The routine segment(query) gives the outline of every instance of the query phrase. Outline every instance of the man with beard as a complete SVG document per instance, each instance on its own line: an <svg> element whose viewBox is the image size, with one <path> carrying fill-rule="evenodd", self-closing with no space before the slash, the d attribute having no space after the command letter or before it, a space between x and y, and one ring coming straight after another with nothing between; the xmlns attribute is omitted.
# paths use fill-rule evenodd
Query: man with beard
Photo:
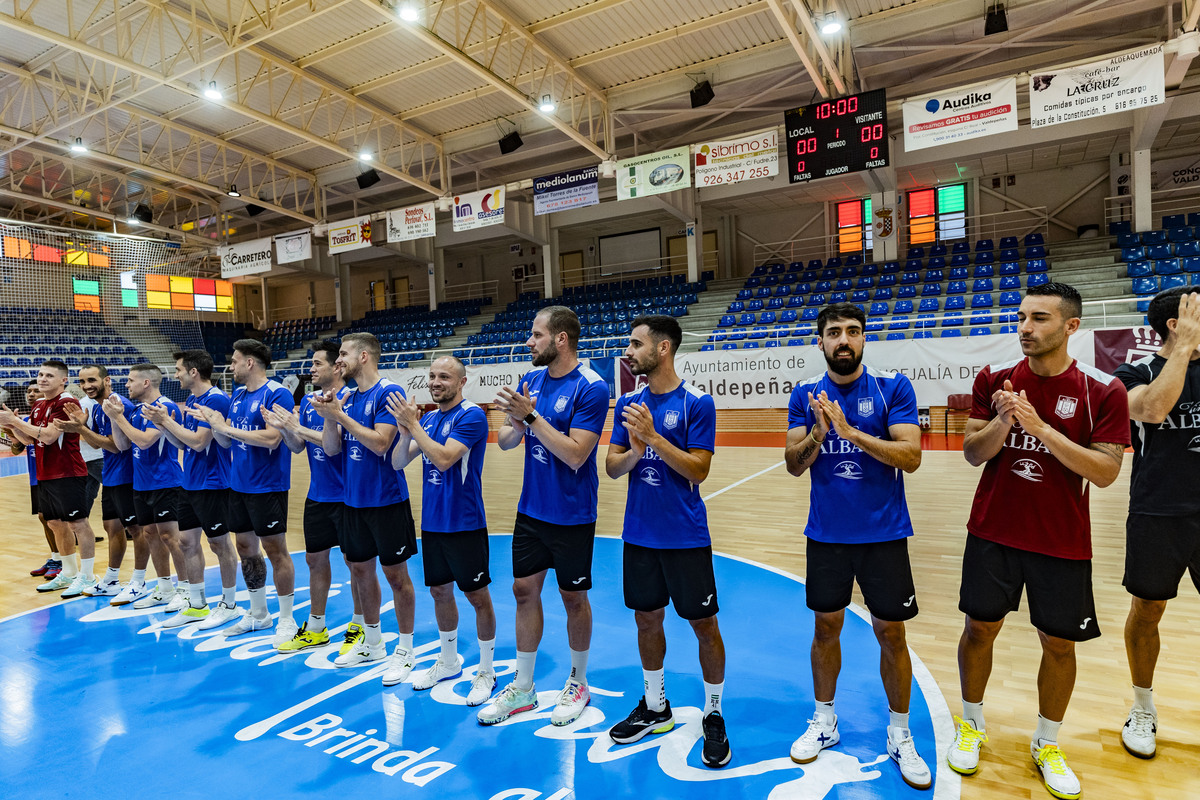
<svg viewBox="0 0 1200 800"><path fill-rule="evenodd" d="M475 610L480 662L466 700L468 706L479 706L489 698L497 680L493 667L496 621L490 593L489 543L482 494L481 477L489 427L483 408L461 397L467 378L464 364L453 355L440 357L431 364L428 387L437 409L422 416L417 405L392 394L387 407L400 425L400 438L392 457L392 465L399 471L420 454L423 480L422 515L422 554L425 582L434 600L441 649L436 663L413 680L413 690L427 690L442 681L457 679L462 673L463 658L457 652L458 612L453 590L455 582Z"/></svg>
<svg viewBox="0 0 1200 800"><path fill-rule="evenodd" d="M724 683L725 651L717 620L718 606L706 510L698 489L708 475L715 443L715 405L711 397L678 377L673 360L683 337L680 326L673 317L653 314L632 320L630 341L625 353L634 375L646 375L649 384L619 397L614 410L612 439L606 457L606 473L613 479L629 474L628 493L623 529L623 582L625 605L634 611L645 693L632 713L609 731L614 743L634 743L650 733L665 733L675 726L664 684L665 635L663 625L667 601L673 602L676 612L689 622L697 638L705 693L702 723L704 738L702 761L711 768L725 767L731 757L721 706Z"/></svg>
<svg viewBox="0 0 1200 800"><path fill-rule="evenodd" d="M841 664L840 633L856 579L863 594L881 650L880 671L888 704L887 751L906 783L921 790L931 785L931 771L916 749L908 723L912 676L904 623L918 614L907 542L913 531L904 493L902 472L914 473L922 461L915 392L904 374L888 374L863 365L865 314L855 305L843 303L826 306L817 317L818 341L827 363L827 372L797 384L791 395L785 460L790 475L811 474L810 509L806 530L806 604L814 612L815 626L811 655L816 710L805 733L792 744L790 755L795 763L809 763L840 740L834 697Z"/></svg>
<svg viewBox="0 0 1200 800"><path fill-rule="evenodd" d="M576 352L581 328L577 315L567 307L549 306L535 315L528 343L534 368L521 379L519 390L503 387L495 403L507 417L497 436L500 449L509 451L525 441L523 482L514 529L512 549L516 616L516 667L514 680L477 714L480 724L496 724L517 713L536 708L538 702L533 680L537 649L543 634L542 589L548 569L554 568L567 617L567 628L572 670L551 714L551 724L562 726L576 720L590 701L586 673L593 619L586 592L591 588L591 570L597 508L598 476L594 457L608 409L609 389L602 376L580 365Z"/></svg>
<svg viewBox="0 0 1200 800"><path fill-rule="evenodd" d="M1088 483L1105 488L1117 478L1130 436L1127 392L1120 380L1075 360L1068 354L1068 338L1079 328L1082 304L1079 292L1069 285L1054 282L1028 289L1019 307L1017 330L1024 359L982 368L974 383L972 407L964 435L963 454L971 466L985 465L971 509L962 568L959 609L967 616L958 654L963 712L947 762L955 771L969 775L977 771L980 745L986 739L982 703L992 664L994 643L1008 613L1018 609L1023 587L1027 595L1031 622L1039 633L1042 655L1037 680L1039 715L1029 750L1049 793L1060 798L1079 798L1082 788L1058 746L1058 733L1072 693L1076 674L1075 643L1099 637L1092 587Z"/></svg>
<svg viewBox="0 0 1200 800"><path fill-rule="evenodd" d="M45 577L47 581L52 580L62 571L62 560L55 537L44 516L38 509L38 501L36 447L32 445L26 446L15 433L10 433L10 451L14 455L26 454L28 475L30 485L32 514L38 518L50 551L47 561L41 566L30 571L30 575L37 577ZM35 379L29 383L26 389L26 404L30 409L43 397ZM21 419L28 422L28 414Z"/></svg>

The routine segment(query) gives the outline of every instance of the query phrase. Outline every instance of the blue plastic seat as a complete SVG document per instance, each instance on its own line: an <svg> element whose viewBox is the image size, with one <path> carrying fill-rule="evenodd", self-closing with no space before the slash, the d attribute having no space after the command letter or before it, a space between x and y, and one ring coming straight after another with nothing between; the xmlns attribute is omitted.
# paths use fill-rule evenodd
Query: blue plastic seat
<svg viewBox="0 0 1200 800"><path fill-rule="evenodd" d="M1154 273L1160 275L1169 275L1176 274L1182 271L1179 260L1175 258L1156 260L1154 263Z"/></svg>
<svg viewBox="0 0 1200 800"><path fill-rule="evenodd" d="M964 294L967 290L966 281L950 281L947 287L947 294L953 295L954 294Z"/></svg>
<svg viewBox="0 0 1200 800"><path fill-rule="evenodd" d="M1041 273L1029 275L1026 282L1026 287L1041 286L1049 283L1050 279L1048 273L1042 272Z"/></svg>
<svg viewBox="0 0 1200 800"><path fill-rule="evenodd" d="M1045 258L1029 259L1025 265L1025 273L1046 272L1048 269L1048 264Z"/></svg>
<svg viewBox="0 0 1200 800"><path fill-rule="evenodd" d="M894 316L888 326L888 330L906 330L910 328L910 320L908 316L900 315L902 316Z"/></svg>
<svg viewBox="0 0 1200 800"><path fill-rule="evenodd" d="M956 328L954 329L946 329L942 330L940 334L940 338L962 337L962 331Z"/></svg>
<svg viewBox="0 0 1200 800"><path fill-rule="evenodd" d="M862 302L868 302L870 298L870 292L865 289L858 289L851 292L850 301L855 303Z"/></svg>
<svg viewBox="0 0 1200 800"><path fill-rule="evenodd" d="M970 244L965 241L959 241L952 244L951 253L953 255L965 254L970 252Z"/></svg>
<svg viewBox="0 0 1200 800"><path fill-rule="evenodd" d="M976 264L972 273L972 277L976 279L985 278L990 278L994 276L994 265L990 264Z"/></svg>
<svg viewBox="0 0 1200 800"><path fill-rule="evenodd" d="M972 290L974 292L988 292L993 291L994 287L993 282L990 278L978 278L973 281Z"/></svg>
<svg viewBox="0 0 1200 800"><path fill-rule="evenodd" d="M945 278L944 271L940 269L928 269L924 278L925 282L942 282Z"/></svg>
<svg viewBox="0 0 1200 800"><path fill-rule="evenodd" d="M940 299L937 297L925 297L920 302L918 309L920 311L937 311L940 307Z"/></svg>
<svg viewBox="0 0 1200 800"><path fill-rule="evenodd" d="M959 253L952 255L950 262L950 267L965 267L969 265L969 256L965 253Z"/></svg>
<svg viewBox="0 0 1200 800"><path fill-rule="evenodd" d="M922 297L936 297L941 295L942 288L940 283L926 283L923 288L921 293Z"/></svg>
<svg viewBox="0 0 1200 800"><path fill-rule="evenodd" d="M897 288L897 298L912 298L917 296L917 287L914 285L903 285Z"/></svg>
<svg viewBox="0 0 1200 800"><path fill-rule="evenodd" d="M1020 293L1016 291L1005 291L1000 293L999 305L1002 307L1015 306L1019 306L1021 301Z"/></svg>
<svg viewBox="0 0 1200 800"><path fill-rule="evenodd" d="M951 310L964 309L966 306L966 302L965 295L955 295L947 298L944 306L944 310Z"/></svg>
<svg viewBox="0 0 1200 800"><path fill-rule="evenodd" d="M889 332L886 336L886 341L902 340L906 338L906 335L902 332Z"/></svg>
<svg viewBox="0 0 1200 800"><path fill-rule="evenodd" d="M1186 286L1188 285L1188 276L1185 274L1172 274L1170 275L1165 275L1160 278L1160 289L1164 290Z"/></svg>
<svg viewBox="0 0 1200 800"><path fill-rule="evenodd" d="M1182 269L1187 272L1192 273L1200 273L1200 256L1188 256L1180 259Z"/></svg>
<svg viewBox="0 0 1200 800"><path fill-rule="evenodd" d="M990 335L992 330L988 327L974 327L970 329L969 336L977 336Z"/></svg>
<svg viewBox="0 0 1200 800"><path fill-rule="evenodd" d="M763 300L756 298L748 302L746 307L748 311L755 312L762 310L765 306Z"/></svg>
<svg viewBox="0 0 1200 800"><path fill-rule="evenodd" d="M1002 290L1012 290L1020 288L1020 277L1017 275L1005 275L1000 278L999 288Z"/></svg>
<svg viewBox="0 0 1200 800"><path fill-rule="evenodd" d="M1185 214L1174 214L1170 215L1164 215L1162 218L1162 225L1163 229L1181 228L1187 225Z"/></svg>
<svg viewBox="0 0 1200 800"><path fill-rule="evenodd" d="M972 295L971 308L991 308L994 304L994 300L991 293L981 293Z"/></svg>
<svg viewBox="0 0 1200 800"><path fill-rule="evenodd" d="M871 299L878 301L887 300L891 300L895 294L891 287L881 287L874 292Z"/></svg>
<svg viewBox="0 0 1200 800"><path fill-rule="evenodd" d="M894 314L908 314L913 312L913 302L910 300L898 300L895 304L892 310Z"/></svg>
<svg viewBox="0 0 1200 800"><path fill-rule="evenodd" d="M964 280L968 278L968 269L965 267L955 267L950 269L948 278L951 280Z"/></svg>

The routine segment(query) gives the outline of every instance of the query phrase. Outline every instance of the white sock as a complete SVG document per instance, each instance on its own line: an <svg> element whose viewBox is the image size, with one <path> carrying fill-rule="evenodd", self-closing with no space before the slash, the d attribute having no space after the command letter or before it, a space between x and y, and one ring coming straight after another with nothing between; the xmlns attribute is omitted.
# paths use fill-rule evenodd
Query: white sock
<svg viewBox="0 0 1200 800"><path fill-rule="evenodd" d="M190 584L185 580L179 580L175 588L177 592L183 594L188 594Z"/></svg>
<svg viewBox="0 0 1200 800"><path fill-rule="evenodd" d="M411 651L414 649L414 634L411 632L406 634L402 632L398 634L397 647Z"/></svg>
<svg viewBox="0 0 1200 800"><path fill-rule="evenodd" d="M170 581L169 577L163 576L157 578L157 588L164 591L168 589L174 589Z"/></svg>
<svg viewBox="0 0 1200 800"><path fill-rule="evenodd" d="M364 624L365 634L365 642L369 645L373 645L381 643L381 623Z"/></svg>
<svg viewBox="0 0 1200 800"><path fill-rule="evenodd" d="M456 664L458 655L457 648L457 629L446 631L439 630L440 650L440 655L439 659L443 664L452 665Z"/></svg>
<svg viewBox="0 0 1200 800"><path fill-rule="evenodd" d="M280 619L291 619L293 615L294 594L291 593L287 594L279 594L278 596L280 611Z"/></svg>
<svg viewBox="0 0 1200 800"><path fill-rule="evenodd" d="M518 650L516 654L516 669L513 682L516 687L521 690L526 691L532 688L534 684L533 677L537 651L527 652L523 652Z"/></svg>
<svg viewBox="0 0 1200 800"><path fill-rule="evenodd" d="M587 685L586 674L589 654L589 650L577 651L570 648L572 667L570 677L583 685Z"/></svg>
<svg viewBox="0 0 1200 800"><path fill-rule="evenodd" d="M81 558L80 561L81 566L80 569L86 579L92 577L94 568L94 557L92 558Z"/></svg>
<svg viewBox="0 0 1200 800"><path fill-rule="evenodd" d="M1057 744L1058 733L1062 723L1049 720L1039 714L1037 726L1033 737L1033 741L1036 746L1040 747L1050 744Z"/></svg>
<svg viewBox="0 0 1200 800"><path fill-rule="evenodd" d="M207 600L205 594L205 589L204 584L189 584L189 603L192 608L201 608L207 606Z"/></svg>
<svg viewBox="0 0 1200 800"><path fill-rule="evenodd" d="M653 711L661 711L665 709L666 701L664 679L664 669L652 670L643 669L644 691L647 708Z"/></svg>
<svg viewBox="0 0 1200 800"><path fill-rule="evenodd" d="M828 724L832 724L835 718L834 700L826 702L815 701L815 716L821 718Z"/></svg>
<svg viewBox="0 0 1200 800"><path fill-rule="evenodd" d="M365 626L365 623L363 614L353 614L351 624L356 624L361 627Z"/></svg>
<svg viewBox="0 0 1200 800"><path fill-rule="evenodd" d="M307 621L306 628L309 632L316 632L326 629L325 615L317 615L310 613Z"/></svg>
<svg viewBox="0 0 1200 800"><path fill-rule="evenodd" d="M236 605L236 586L223 587L222 588L222 600L230 609Z"/></svg>
<svg viewBox="0 0 1200 800"><path fill-rule="evenodd" d="M711 713L722 714L721 700L723 692L724 682L713 684L714 683L703 682L706 697L705 704L702 716L706 716Z"/></svg>
<svg viewBox="0 0 1200 800"><path fill-rule="evenodd" d="M493 664L495 645L495 638L488 640L478 639L480 654L480 660L478 672L485 672L493 669Z"/></svg>
<svg viewBox="0 0 1200 800"><path fill-rule="evenodd" d="M106 583L119 580L119 568L107 567L104 579Z"/></svg>
<svg viewBox="0 0 1200 800"><path fill-rule="evenodd" d="M896 734L892 738L898 740L902 740L910 735L909 726L909 712L902 713L894 711L889 707L889 735Z"/></svg>
<svg viewBox="0 0 1200 800"><path fill-rule="evenodd" d="M65 557L62 561L62 567L61 574L65 577L74 577L78 572L75 555Z"/></svg>
<svg viewBox="0 0 1200 800"><path fill-rule="evenodd" d="M62 559L61 555L57 552L52 552L50 558L55 561L61 561Z"/></svg>
<svg viewBox="0 0 1200 800"><path fill-rule="evenodd" d="M134 569L131 578L131 582L137 584L139 583L144 585L146 581L146 569Z"/></svg>
<svg viewBox="0 0 1200 800"><path fill-rule="evenodd" d="M982 701L978 703L972 703L962 700L963 712L962 719L970 723L976 730L981 732L985 730L985 722Z"/></svg>
<svg viewBox="0 0 1200 800"><path fill-rule="evenodd" d="M261 588L248 590L249 595L251 616L261 619L269 617L269 613L267 607L265 593L265 588Z"/></svg>
<svg viewBox="0 0 1200 800"><path fill-rule="evenodd" d="M1133 708L1143 710L1152 713L1157 713L1153 699L1152 688L1144 688L1133 685L1134 697L1134 701Z"/></svg>

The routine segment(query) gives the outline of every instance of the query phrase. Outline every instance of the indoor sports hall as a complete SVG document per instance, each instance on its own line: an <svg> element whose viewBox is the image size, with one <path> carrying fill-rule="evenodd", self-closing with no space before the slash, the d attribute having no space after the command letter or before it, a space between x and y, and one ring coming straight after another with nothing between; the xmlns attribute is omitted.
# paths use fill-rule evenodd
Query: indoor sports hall
<svg viewBox="0 0 1200 800"><path fill-rule="evenodd" d="M1161 363L1186 332L1181 309L1166 341L1154 327L1153 297L1200 285L1199 4L1138 0L688 0L272 0L229 3L45 0L0 7L0 511L0 778L6 797L161 790L183 798L228 798L252 788L298 797L353 793L516 800L616 797L679 798L1193 798L1200 795L1199 557L1158 624L1153 757L1135 757L1123 732L1135 698L1126 643L1126 567L1134 446L1111 483L1084 481L1090 528L1094 638L1076 643L1074 687L1057 739L1082 790L1054 794L1030 749L1048 676L1027 596L1005 617L991 656L986 732L974 774L950 768L963 733L960 590L973 503L986 468L969 464L972 433L1018 393L977 391L979 380L1026 356L1032 302L1064 283L1078 291L1083 309L1064 346L1074 369L1115 390L1135 363ZM551 307L571 308L580 333L564 346L610 397L599 439L586 708L565 726L551 716L574 666L561 594L547 583L533 709L485 726L466 702L482 661L471 603L455 590L463 671L425 691L413 686L445 646L420 556L405 562L415 588L414 672L384 686L389 660L338 666L354 611L349 565L335 546L330 579L306 560L306 497L324 481L303 448L278 460L287 477L285 559L248 583L241 563L232 592L240 613L264 598L272 620L244 635L171 621L183 612L71 593L72 576L112 571L121 587L185 583L175 569L134 573L140 548L99 497L69 527L70 555L30 509L59 513L55 490L30 486L77 437L66 432L20 447L52 404L92 406L89 376L139 405L196 400L176 375L177 352L209 353L214 391L239 396L247 339L260 342L266 386L298 405L321 385L322 352L366 333L379 342L378 373L427 411L438 411L436 364L463 364L462 396L487 414L481 485L495 616L495 692L518 676L513 533L548 455L534 437L502 450L506 427L551 424L505 411L537 365L536 333ZM788 404L837 367L821 331L838 303L860 312L863 374L911 385L911 426L921 459L902 479L916 614L903 625L913 674L906 727L932 775L919 789L893 763L880 645L858 584L842 626L836 699L840 741L801 764L793 745L815 717L809 511L851 521L862 511L789 472L784 450L799 423L836 479L861 483L864 447L825 447ZM655 475L606 476L617 402L648 383L631 338L642 316L670 317L683 332L673 368L713 409L711 469L694 490L706 509L725 658L721 714L732 755L719 769L705 761L710 706L691 625L667 608L664 680L675 726L627 745L609 735L644 694L638 625L626 601L626 503L638 481L657 488ZM1061 445L1014 429L1004 441L1032 454L1011 469L1017 492L988 523L1057 535L1063 505L1043 502L1043 466ZM291 558L294 621L309 619L314 587L328 580L327 642L291 652L272 641L284 617L276 569ZM1196 437L1165 468L1180 503L1200 492ZM418 460L401 471L419 534L431 472ZM382 567L381 639L388 653L404 644ZM203 602L223 602L219 557L205 544ZM1091 400L1060 394L1045 416L1093 420ZM1183 400L1161 424L1185 439L1200 418ZM892 411L867 398L837 411L860 420ZM81 448L77 458L98 479L108 454ZM1070 606L1071 591L1051 581L1049 605ZM1129 431L1146 459L1146 421ZM147 363L163 376L144 389Z"/></svg>

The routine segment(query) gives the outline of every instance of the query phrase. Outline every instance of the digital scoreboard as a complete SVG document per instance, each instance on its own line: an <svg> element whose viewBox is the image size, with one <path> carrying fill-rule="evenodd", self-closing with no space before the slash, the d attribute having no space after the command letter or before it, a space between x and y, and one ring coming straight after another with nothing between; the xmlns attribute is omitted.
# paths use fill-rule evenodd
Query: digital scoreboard
<svg viewBox="0 0 1200 800"><path fill-rule="evenodd" d="M886 94L884 88L843 98L833 99L786 112L785 125L790 183L802 182L885 166L889 164L889 142L886 109Z"/></svg>

